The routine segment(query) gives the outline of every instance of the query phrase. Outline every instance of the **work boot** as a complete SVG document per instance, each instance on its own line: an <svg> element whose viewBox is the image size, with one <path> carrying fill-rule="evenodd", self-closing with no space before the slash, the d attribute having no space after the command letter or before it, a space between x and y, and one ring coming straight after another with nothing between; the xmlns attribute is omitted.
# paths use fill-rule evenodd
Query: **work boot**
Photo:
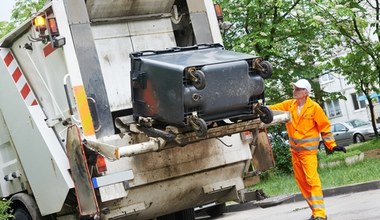
<svg viewBox="0 0 380 220"><path fill-rule="evenodd" d="M327 220L327 215L326 218L320 217L316 217L312 216L308 219L311 220Z"/></svg>
<svg viewBox="0 0 380 220"><path fill-rule="evenodd" d="M315 217L315 218L312 216L311 220L327 220L327 216L326 218L320 217Z"/></svg>

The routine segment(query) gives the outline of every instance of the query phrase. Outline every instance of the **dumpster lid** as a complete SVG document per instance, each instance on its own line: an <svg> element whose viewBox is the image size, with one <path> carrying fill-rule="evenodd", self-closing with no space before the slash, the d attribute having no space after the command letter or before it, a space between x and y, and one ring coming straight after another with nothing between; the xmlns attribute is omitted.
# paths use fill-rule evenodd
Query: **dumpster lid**
<svg viewBox="0 0 380 220"><path fill-rule="evenodd" d="M203 44L189 47L185 47L179 48L180 47L170 48L166 50L154 51L144 51L132 53L131 56L132 60L137 58L144 61L162 63L172 64L174 66L179 66L183 67L192 66L202 66L208 64L212 64L229 62L252 59L256 58L255 56L232 51L224 50L223 46L219 44Z"/></svg>

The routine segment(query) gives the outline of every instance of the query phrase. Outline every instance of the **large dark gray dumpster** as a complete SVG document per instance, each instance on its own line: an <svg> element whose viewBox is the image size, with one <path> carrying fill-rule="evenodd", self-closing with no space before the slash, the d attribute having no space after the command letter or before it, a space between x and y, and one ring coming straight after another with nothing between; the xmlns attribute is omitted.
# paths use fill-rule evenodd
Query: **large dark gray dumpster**
<svg viewBox="0 0 380 220"><path fill-rule="evenodd" d="M243 116L258 117L258 113L253 110L253 105L263 98L264 87L263 72L255 69L255 64L259 58L251 55L228 51L218 44L211 44L182 48L174 48L162 51L144 51L131 54L131 72L133 111L135 119L142 117L148 117L163 125L167 124L182 127L192 127L197 131L199 126L203 127L210 122L219 121L225 119L236 119ZM271 67L269 63L263 61L266 67Z"/></svg>

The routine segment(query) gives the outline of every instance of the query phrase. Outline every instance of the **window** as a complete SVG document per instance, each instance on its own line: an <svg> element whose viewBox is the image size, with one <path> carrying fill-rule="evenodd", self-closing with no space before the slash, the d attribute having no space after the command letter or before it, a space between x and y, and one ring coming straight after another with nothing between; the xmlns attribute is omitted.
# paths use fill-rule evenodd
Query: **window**
<svg viewBox="0 0 380 220"><path fill-rule="evenodd" d="M362 97L365 95L361 94L359 95L355 93L352 93L351 96L353 103L355 111L356 110L358 110L366 107L366 104L365 99L359 98L360 96Z"/></svg>
<svg viewBox="0 0 380 220"><path fill-rule="evenodd" d="M339 101L340 100L337 99L333 100L325 101L325 109L326 113L329 118L341 116L342 114L340 106Z"/></svg>
<svg viewBox="0 0 380 220"><path fill-rule="evenodd" d="M347 129L343 124L337 123L339 124L336 124L332 126L333 128L332 127L332 132L339 132L346 131Z"/></svg>
<svg viewBox="0 0 380 220"><path fill-rule="evenodd" d="M333 81L334 80L334 76L330 73L326 73L326 74L320 76L319 79L319 80L321 84Z"/></svg>

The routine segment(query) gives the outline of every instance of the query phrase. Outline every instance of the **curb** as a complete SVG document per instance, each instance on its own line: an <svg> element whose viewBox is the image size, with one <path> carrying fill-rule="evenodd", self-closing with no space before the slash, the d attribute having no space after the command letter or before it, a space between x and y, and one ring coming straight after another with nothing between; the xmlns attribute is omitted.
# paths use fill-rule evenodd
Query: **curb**
<svg viewBox="0 0 380 220"><path fill-rule="evenodd" d="M340 187L324 189L323 191L324 197L328 197L341 195L346 194L361 192L372 190L380 189L380 181L371 181L369 182L349 185ZM239 204L235 204L226 206L226 212L231 212L242 211L254 208L258 208L259 206L253 203L255 202L251 201L250 202ZM283 202L284 203L290 203L294 202L303 201L304 199L301 194L302 193L298 193L290 199Z"/></svg>

